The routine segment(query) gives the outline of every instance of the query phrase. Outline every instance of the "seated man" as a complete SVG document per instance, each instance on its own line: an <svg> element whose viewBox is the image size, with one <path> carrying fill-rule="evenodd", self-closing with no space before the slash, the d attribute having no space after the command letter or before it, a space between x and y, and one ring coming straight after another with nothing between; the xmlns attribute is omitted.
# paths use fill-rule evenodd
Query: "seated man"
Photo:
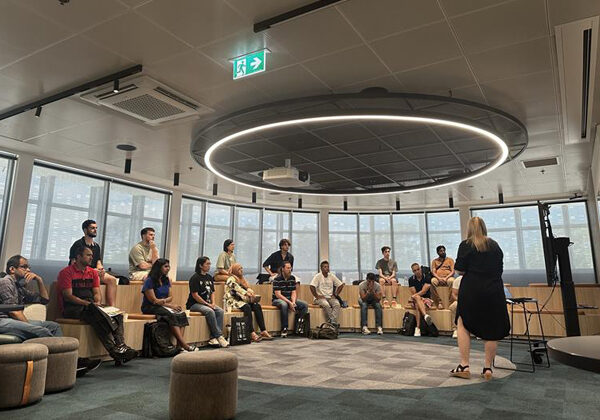
<svg viewBox="0 0 600 420"><path fill-rule="evenodd" d="M398 269L396 261L390 258L391 249L388 245L381 248L383 259L378 260L375 267L378 271L380 284L382 289L383 299L383 307L389 307L390 305L386 297L385 285L391 285L392 289L392 299L391 307L397 307L398 282L396 276Z"/></svg>
<svg viewBox="0 0 600 420"><path fill-rule="evenodd" d="M98 273L89 266L93 257L92 251L87 247L79 245L76 250L74 263L61 270L58 275L57 290L59 308L65 318L79 319L91 325L101 342L117 365L128 362L137 356L137 352L126 345L123 336L123 315L119 314L111 316L107 314L100 308L101 300L100 283Z"/></svg>
<svg viewBox="0 0 600 420"><path fill-rule="evenodd" d="M432 301L430 297L431 277L427 269L427 276L423 271L422 267L417 263L412 263L411 268L413 275L408 280L410 291L412 296L409 300L414 306L417 311L416 318L416 326L414 336L421 336L420 326L421 315L428 324L432 324L431 316L427 314L427 309L431 307Z"/></svg>
<svg viewBox="0 0 600 420"><path fill-rule="evenodd" d="M314 297L314 303L318 305L325 310L328 322L333 324L339 327L338 321L339 313L341 308L340 304L334 294L334 287L336 288L335 295L339 295L344 286L343 282L337 278L334 274L330 273L329 265L328 261L322 261L320 265L321 272L315 275L310 284L310 290Z"/></svg>
<svg viewBox="0 0 600 420"><path fill-rule="evenodd" d="M296 284L296 280L292 273L292 266L290 261L286 261L281 268L281 274L273 280L273 297L272 301L273 305L279 307L281 318L281 338L287 337L288 331L288 309L296 313L297 316L302 316L308 312L308 305L303 301L297 299Z"/></svg>
<svg viewBox="0 0 600 420"><path fill-rule="evenodd" d="M452 286L454 271L454 260L446 255L446 247L440 244L436 249L439 258L434 259L431 264L432 280L432 299L439 309L444 309L444 308L437 289L440 286L446 286L451 288Z"/></svg>
<svg viewBox="0 0 600 420"><path fill-rule="evenodd" d="M457 338L456 314L457 310L458 297L458 293L462 276L457 276L452 283L451 294L451 298L452 302L449 307L449 309L451 312L451 317L452 327L453 331L452 338Z"/></svg>
<svg viewBox="0 0 600 420"><path fill-rule="evenodd" d="M105 292L106 300L106 304L109 306L115 306L117 287L117 278L108 273L105 272L101 259L101 250L99 245L93 240L97 235L97 223L93 220L87 220L82 223L82 228L84 235L81 239L74 242L70 249L69 256L69 264L73 263L75 256L74 254L78 244L86 246L92 250L93 256L91 267L97 271L100 279L100 282L106 286Z"/></svg>
<svg viewBox="0 0 600 420"><path fill-rule="evenodd" d="M141 230L141 241L134 246L130 251L129 256L129 275L131 280L144 280L148 275L153 264L159 257L158 249L154 241L155 235L155 230L149 226Z"/></svg>
<svg viewBox="0 0 600 420"><path fill-rule="evenodd" d="M291 244L289 240L284 238L280 240L279 245L280 250L273 253L263 262L263 267L269 275L271 281L280 274L280 270L284 263L288 261L291 265L292 270L293 269L294 259L293 255L289 251Z"/></svg>
<svg viewBox="0 0 600 420"><path fill-rule="evenodd" d="M377 332L378 336L383 334L382 325L382 307L380 303L382 296L382 288L379 283L375 282L375 277L374 273L368 273L365 281L362 281L359 285L359 297L358 301L361 309L361 321L362 333L366 335L371 333L368 327L368 322L367 318L368 314L368 306L372 306L374 308L376 321Z"/></svg>
<svg viewBox="0 0 600 420"><path fill-rule="evenodd" d="M15 255L8 259L6 266L6 277L0 279L0 304L9 304L22 305L30 303L37 303L45 305L49 302L49 295L42 278L38 275L30 271L28 261L20 255ZM62 336L62 332L60 326L56 322L48 321L44 321L28 320L23 311L15 311L7 313L0 313L0 333L12 335L19 337L23 341L28 339L42 337ZM37 282L39 293L34 292L26 288L26 285L33 280Z"/></svg>

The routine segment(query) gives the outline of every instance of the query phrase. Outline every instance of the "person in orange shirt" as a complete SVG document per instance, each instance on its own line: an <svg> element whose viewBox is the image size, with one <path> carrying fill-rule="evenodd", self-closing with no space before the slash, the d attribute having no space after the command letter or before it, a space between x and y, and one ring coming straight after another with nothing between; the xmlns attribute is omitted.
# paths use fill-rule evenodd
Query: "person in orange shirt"
<svg viewBox="0 0 600 420"><path fill-rule="evenodd" d="M444 245L439 245L436 250L438 257L431 262L432 282L432 298L435 304L437 304L438 309L444 309L438 290L438 286L448 286L448 295L452 287L454 271L454 260L446 255L446 249Z"/></svg>

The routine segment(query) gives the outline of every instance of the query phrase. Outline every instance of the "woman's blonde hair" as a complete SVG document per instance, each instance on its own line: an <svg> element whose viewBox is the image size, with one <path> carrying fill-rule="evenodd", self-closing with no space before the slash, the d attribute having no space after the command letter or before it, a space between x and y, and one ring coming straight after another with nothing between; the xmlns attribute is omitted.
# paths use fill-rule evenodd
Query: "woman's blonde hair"
<svg viewBox="0 0 600 420"><path fill-rule="evenodd" d="M487 236L487 229L484 221L479 217L473 217L468 221L467 232L467 243L473 246L480 252L486 252L489 248L489 239Z"/></svg>
<svg viewBox="0 0 600 420"><path fill-rule="evenodd" d="M242 273L242 265L238 263L236 263L231 266L231 273L236 277L238 284L240 284L243 288L248 289L249 285L247 281L244 277Z"/></svg>

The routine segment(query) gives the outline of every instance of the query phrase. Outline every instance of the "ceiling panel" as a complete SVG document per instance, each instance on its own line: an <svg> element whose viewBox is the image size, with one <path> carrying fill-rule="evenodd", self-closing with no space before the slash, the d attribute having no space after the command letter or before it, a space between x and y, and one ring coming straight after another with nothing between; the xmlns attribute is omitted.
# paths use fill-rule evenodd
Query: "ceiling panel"
<svg viewBox="0 0 600 420"><path fill-rule="evenodd" d="M403 84L405 91L423 93L435 93L439 91L447 91L456 88L472 85L476 82L470 71L464 58L459 58L423 67L413 70L402 72L396 74L397 79Z"/></svg>
<svg viewBox="0 0 600 420"><path fill-rule="evenodd" d="M548 11L551 27L558 25L593 16L600 15L600 2L593 0L571 0L567 1L561 0L548 0Z"/></svg>
<svg viewBox="0 0 600 420"><path fill-rule="evenodd" d="M476 10L500 4L501 3L506 2L506 0L440 0L440 2L445 11L447 15L452 16L472 12Z"/></svg>
<svg viewBox="0 0 600 420"><path fill-rule="evenodd" d="M249 82L261 91L260 92L265 94L274 100L281 99L288 99L297 96L306 96L329 93L329 91L320 81L313 76L305 69L299 65L288 67L271 72L262 73L248 78Z"/></svg>
<svg viewBox="0 0 600 420"><path fill-rule="evenodd" d="M383 60L390 69L395 72L406 70L446 60L461 55L458 46L447 24L442 22L392 36L372 42L371 44L375 51Z"/></svg>
<svg viewBox="0 0 600 420"><path fill-rule="evenodd" d="M552 71L542 72L518 77L482 83L483 90L491 105L497 101L504 101L508 100L518 102L547 101L555 101L554 81ZM513 110L505 110L510 113Z"/></svg>
<svg viewBox="0 0 600 420"><path fill-rule="evenodd" d="M253 0L223 0L233 8L239 11L243 15L247 17L250 22L258 22L295 9L307 4L307 0L279 0L275 1Z"/></svg>
<svg viewBox="0 0 600 420"><path fill-rule="evenodd" d="M519 0L503 3L495 7L483 9L477 12L450 19L456 31L460 42L467 54L472 54L493 48L526 41L548 35L547 31L544 4L544 0Z"/></svg>
<svg viewBox="0 0 600 420"><path fill-rule="evenodd" d="M375 3L357 0L343 2L337 7L342 12L365 39L370 40L394 33L407 30L430 23L443 20L443 15L435 0L379 0Z"/></svg>
<svg viewBox="0 0 600 420"><path fill-rule="evenodd" d="M139 64L148 64L182 52L190 48L190 47L159 27L135 13L131 12L97 26L84 33L84 35L99 44Z"/></svg>
<svg viewBox="0 0 600 420"><path fill-rule="evenodd" d="M203 45L241 30L248 25L245 19L227 5L223 0L155 0L137 8L138 12L186 42L194 46Z"/></svg>

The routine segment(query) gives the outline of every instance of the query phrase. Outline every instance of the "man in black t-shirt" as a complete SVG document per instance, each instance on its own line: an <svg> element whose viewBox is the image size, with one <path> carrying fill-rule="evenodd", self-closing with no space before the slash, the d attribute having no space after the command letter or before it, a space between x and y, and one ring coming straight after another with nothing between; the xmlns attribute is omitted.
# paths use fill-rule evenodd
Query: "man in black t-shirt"
<svg viewBox="0 0 600 420"><path fill-rule="evenodd" d="M411 294L410 303L412 303L417 311L416 318L416 326L414 336L421 336L420 325L421 315L423 317L426 323L430 325L432 323L431 316L427 314L427 309L431 307L432 301L430 297L431 279L431 274L429 270L421 266L417 263L412 263L411 268L413 274L408 281Z"/></svg>
<svg viewBox="0 0 600 420"><path fill-rule="evenodd" d="M280 240L279 245L280 250L273 253L264 261L263 266L265 270L269 275L271 281L280 274L280 270L285 262L289 262L293 268L294 261L294 257L289 251L291 244L289 240L284 238Z"/></svg>
<svg viewBox="0 0 600 420"><path fill-rule="evenodd" d="M292 266L290 262L286 260L281 268L281 275L277 276L273 281L273 297L272 301L273 305L279 307L280 311L281 327L281 338L287 337L288 331L288 310L292 310L298 317L302 316L308 312L308 306L306 302L297 299L296 284L296 279L292 274Z"/></svg>
<svg viewBox="0 0 600 420"><path fill-rule="evenodd" d="M190 311L202 313L205 317L211 333L211 338L207 344L214 346L227 347L229 342L222 336L222 329L224 314L224 310L216 305L214 301L214 295L215 289L213 277L209 273L211 263L208 257L203 256L197 259L195 271L189 281L189 294L186 306Z"/></svg>
<svg viewBox="0 0 600 420"><path fill-rule="evenodd" d="M82 222L82 228L84 235L82 238L74 242L69 251L69 265L75 261L78 247L82 245L90 249L93 254L92 261L90 266L97 271L100 279L100 282L106 286L105 293L105 301L108 306L114 306L115 304L117 287L117 278L108 273L105 272L101 259L101 250L99 245L93 240L97 235L98 226L94 220L89 219Z"/></svg>

